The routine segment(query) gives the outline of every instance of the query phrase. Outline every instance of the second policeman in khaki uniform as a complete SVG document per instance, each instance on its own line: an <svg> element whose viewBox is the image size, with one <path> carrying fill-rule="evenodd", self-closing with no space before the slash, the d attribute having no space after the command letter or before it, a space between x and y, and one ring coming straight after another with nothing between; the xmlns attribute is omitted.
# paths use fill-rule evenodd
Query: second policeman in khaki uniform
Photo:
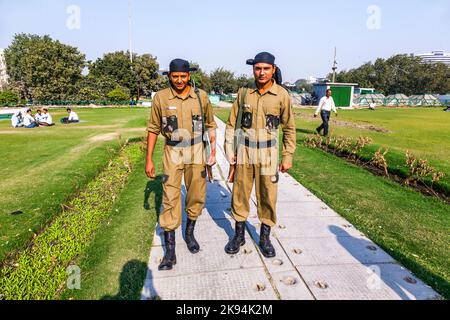
<svg viewBox="0 0 450 320"><path fill-rule="evenodd" d="M148 145L146 169L147 175L151 178L155 178L155 171L152 156L158 135L162 134L165 138L165 143L163 161L163 210L159 217L160 226L164 231L165 255L158 269L163 270L170 270L176 262L175 247L175 230L181 225L182 219L181 186L183 176L186 187L186 212L188 216L185 233L185 241L190 252L197 253L200 247L194 236L194 229L197 219L201 214L204 207L206 194L206 166L213 166L215 162L215 130L217 126L214 120L212 106L206 93L202 90L195 90L190 81L190 72L195 71L186 60L176 59L171 62L169 74L170 87L159 92L154 96L151 114L148 126ZM211 145L211 153L209 159L205 159L203 139L203 126L209 134Z"/></svg>
<svg viewBox="0 0 450 320"><path fill-rule="evenodd" d="M281 86L281 73L275 64L275 57L270 53L262 52L253 59L248 60L247 64L252 65L255 79L255 88L241 88L233 105L227 125L225 141L225 151L231 165L236 165L232 199L232 215L236 222L235 234L224 250L229 254L236 254L245 242L245 222L248 217L250 210L249 202L252 189L255 183L258 216L261 222L260 239L259 245L263 255L267 257L273 257L277 254L270 240L270 230L276 223L276 211L279 171L286 173L292 166L292 161L296 146L296 131L290 96L286 89ZM282 151L282 159L280 164L278 160L278 137L279 127L283 130ZM242 113L240 124L238 121L240 108Z"/></svg>

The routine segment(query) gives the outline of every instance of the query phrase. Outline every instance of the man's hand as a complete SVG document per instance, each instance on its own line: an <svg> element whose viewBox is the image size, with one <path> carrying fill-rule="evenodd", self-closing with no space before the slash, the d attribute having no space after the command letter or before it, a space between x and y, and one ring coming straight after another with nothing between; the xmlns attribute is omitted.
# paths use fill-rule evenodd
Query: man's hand
<svg viewBox="0 0 450 320"><path fill-rule="evenodd" d="M281 173L286 173L288 170L292 168L292 164L281 164L279 168L279 171L283 172Z"/></svg>
<svg viewBox="0 0 450 320"><path fill-rule="evenodd" d="M150 179L154 179L156 178L155 173L155 169L154 164L152 160L148 160L150 161L147 161L145 169L146 173L146 174Z"/></svg>
<svg viewBox="0 0 450 320"><path fill-rule="evenodd" d="M216 157L215 155L211 155L208 160L207 165L208 166L212 167L213 166L216 164Z"/></svg>
<svg viewBox="0 0 450 320"><path fill-rule="evenodd" d="M230 156L228 156L228 161L230 165L235 165L236 163L236 156L234 155Z"/></svg>

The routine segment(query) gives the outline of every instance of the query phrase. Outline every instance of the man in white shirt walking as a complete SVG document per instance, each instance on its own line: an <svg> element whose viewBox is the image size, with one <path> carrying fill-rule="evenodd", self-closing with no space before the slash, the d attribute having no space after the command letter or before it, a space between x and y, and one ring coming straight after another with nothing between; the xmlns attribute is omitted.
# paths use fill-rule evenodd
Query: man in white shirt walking
<svg viewBox="0 0 450 320"><path fill-rule="evenodd" d="M324 137L328 136L329 126L328 122L329 122L331 111L333 111L336 115L337 117L337 112L335 104L332 96L331 95L332 92L330 88L326 92L326 96L322 97L316 110L314 117L318 117L319 111L323 122L316 130L319 135L322 129L323 131L324 129Z"/></svg>

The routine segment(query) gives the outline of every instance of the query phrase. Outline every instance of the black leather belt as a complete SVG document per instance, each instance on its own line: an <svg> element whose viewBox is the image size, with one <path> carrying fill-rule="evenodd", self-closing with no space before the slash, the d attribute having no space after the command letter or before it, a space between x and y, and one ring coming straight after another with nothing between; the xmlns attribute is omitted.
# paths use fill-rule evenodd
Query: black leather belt
<svg viewBox="0 0 450 320"><path fill-rule="evenodd" d="M245 146L252 148L262 149L265 148L270 148L274 146L276 146L277 142L275 139L267 141L261 141L255 142L257 141L251 141L247 138L245 138L244 141Z"/></svg>
<svg viewBox="0 0 450 320"><path fill-rule="evenodd" d="M166 145L174 147L188 147L202 142L202 136L198 136L190 140L174 141L167 139L166 140Z"/></svg>

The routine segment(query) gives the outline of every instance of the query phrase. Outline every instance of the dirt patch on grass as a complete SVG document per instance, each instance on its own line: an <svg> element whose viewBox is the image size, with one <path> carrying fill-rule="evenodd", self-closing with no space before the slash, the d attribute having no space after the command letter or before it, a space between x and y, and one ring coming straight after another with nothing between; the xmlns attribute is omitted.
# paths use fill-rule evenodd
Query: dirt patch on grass
<svg viewBox="0 0 450 320"><path fill-rule="evenodd" d="M26 133L29 131L20 130L22 129L19 129L15 130L0 130L0 134L21 134Z"/></svg>
<svg viewBox="0 0 450 320"><path fill-rule="evenodd" d="M111 141L116 139L120 139L120 134L117 132L112 132L114 133L110 133L93 136L94 137L89 138L89 142L100 142Z"/></svg>
<svg viewBox="0 0 450 320"><path fill-rule="evenodd" d="M336 125L337 126L357 129L384 133L393 133L390 130L370 124L366 124L347 121L343 121L334 119L331 119L329 123L332 125ZM316 118L312 115L302 113L298 112L294 112L294 115L298 118L300 118L308 122L316 122L321 119L319 118L321 117Z"/></svg>
<svg viewBox="0 0 450 320"><path fill-rule="evenodd" d="M140 127L142 128L130 128L120 129L120 132L140 132L145 133L147 132L147 128Z"/></svg>
<svg viewBox="0 0 450 320"><path fill-rule="evenodd" d="M65 126L65 128L76 129L113 129L121 127L118 125L101 125L85 126L81 126L74 124L70 125Z"/></svg>

